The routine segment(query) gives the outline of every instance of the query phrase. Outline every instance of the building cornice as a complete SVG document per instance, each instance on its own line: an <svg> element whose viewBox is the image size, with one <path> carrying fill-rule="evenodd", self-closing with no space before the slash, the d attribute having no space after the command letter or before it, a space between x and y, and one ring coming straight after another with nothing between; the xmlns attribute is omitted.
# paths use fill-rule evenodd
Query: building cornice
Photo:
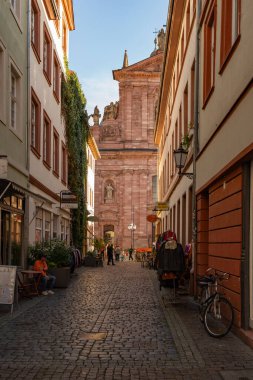
<svg viewBox="0 0 253 380"><path fill-rule="evenodd" d="M74 18L73 1L71 0L62 0L62 5L63 3L64 10L68 24L69 30L74 30L75 28Z"/></svg>
<svg viewBox="0 0 253 380"><path fill-rule="evenodd" d="M178 47L178 42L184 14L186 0L171 0L170 2L168 16L167 21L167 25L165 47L164 59L163 64L163 69L161 77L160 90L159 97L158 110L154 134L155 138L155 143L158 144L161 136L165 120L168 98L175 59Z"/></svg>
<svg viewBox="0 0 253 380"><path fill-rule="evenodd" d="M90 130L89 129L88 136L88 145L93 155L93 156L96 160L101 158L101 157L98 147L94 138Z"/></svg>

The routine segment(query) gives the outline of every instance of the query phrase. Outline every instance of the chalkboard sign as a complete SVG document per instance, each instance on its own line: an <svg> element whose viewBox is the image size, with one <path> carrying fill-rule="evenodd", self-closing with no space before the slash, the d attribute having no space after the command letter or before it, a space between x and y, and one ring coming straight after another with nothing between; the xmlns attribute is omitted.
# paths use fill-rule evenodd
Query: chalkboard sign
<svg viewBox="0 0 253 380"><path fill-rule="evenodd" d="M8 304L12 305L14 302L14 293L15 289L16 273L17 267L15 266L10 266L0 265L0 304Z"/></svg>

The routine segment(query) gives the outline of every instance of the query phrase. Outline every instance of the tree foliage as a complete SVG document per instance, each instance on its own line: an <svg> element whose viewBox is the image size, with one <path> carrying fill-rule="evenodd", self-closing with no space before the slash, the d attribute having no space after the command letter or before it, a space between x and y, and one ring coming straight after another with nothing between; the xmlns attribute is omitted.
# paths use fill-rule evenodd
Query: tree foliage
<svg viewBox="0 0 253 380"><path fill-rule="evenodd" d="M88 136L88 117L85 109L86 101L81 85L75 72L69 70L67 62L66 63L66 69L65 80L62 80L62 111L66 124L66 136L68 156L68 184L71 191L77 196L78 202L78 208L71 211L72 215L72 234L73 244L81 250L82 250L84 237L84 229L86 225L86 206L84 188L87 176L87 166L86 147Z"/></svg>

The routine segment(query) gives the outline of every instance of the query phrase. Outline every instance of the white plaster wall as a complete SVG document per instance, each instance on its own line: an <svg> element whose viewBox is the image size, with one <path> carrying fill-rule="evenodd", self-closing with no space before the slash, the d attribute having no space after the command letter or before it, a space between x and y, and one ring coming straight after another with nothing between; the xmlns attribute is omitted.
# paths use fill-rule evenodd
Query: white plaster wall
<svg viewBox="0 0 253 380"><path fill-rule="evenodd" d="M200 69L200 103L199 132L200 150L202 149L221 122L229 110L252 78L253 56L252 42L253 40L253 29L252 24L253 4L253 0L245 0L241 2L241 37L239 43L226 67L221 75L219 74L220 66L220 41L221 9L221 2L217 2L216 52L215 73L215 86L214 91L207 104L205 109L202 109L203 101L203 31L202 29L200 45L201 46ZM197 189L204 185L206 181L220 170L253 141L252 114L252 89L238 106L212 141L211 144L197 162Z"/></svg>

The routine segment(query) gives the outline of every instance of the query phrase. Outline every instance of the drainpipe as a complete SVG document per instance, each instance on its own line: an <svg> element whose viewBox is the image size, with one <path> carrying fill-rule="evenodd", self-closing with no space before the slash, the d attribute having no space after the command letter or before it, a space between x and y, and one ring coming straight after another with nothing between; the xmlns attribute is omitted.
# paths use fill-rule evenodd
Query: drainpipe
<svg viewBox="0 0 253 380"><path fill-rule="evenodd" d="M201 0L198 0L197 4L196 13L196 46L195 69L195 80L194 87L195 85L194 98L194 133L193 140L194 138L193 161L193 171L192 196L193 222L192 233L193 233L192 240L192 261L193 259L192 268L193 268L194 294L196 297L196 288L197 262L196 258L197 252L197 213L196 190L196 161L199 150L199 70L200 40L200 28L199 21L200 23L201 5Z"/></svg>

